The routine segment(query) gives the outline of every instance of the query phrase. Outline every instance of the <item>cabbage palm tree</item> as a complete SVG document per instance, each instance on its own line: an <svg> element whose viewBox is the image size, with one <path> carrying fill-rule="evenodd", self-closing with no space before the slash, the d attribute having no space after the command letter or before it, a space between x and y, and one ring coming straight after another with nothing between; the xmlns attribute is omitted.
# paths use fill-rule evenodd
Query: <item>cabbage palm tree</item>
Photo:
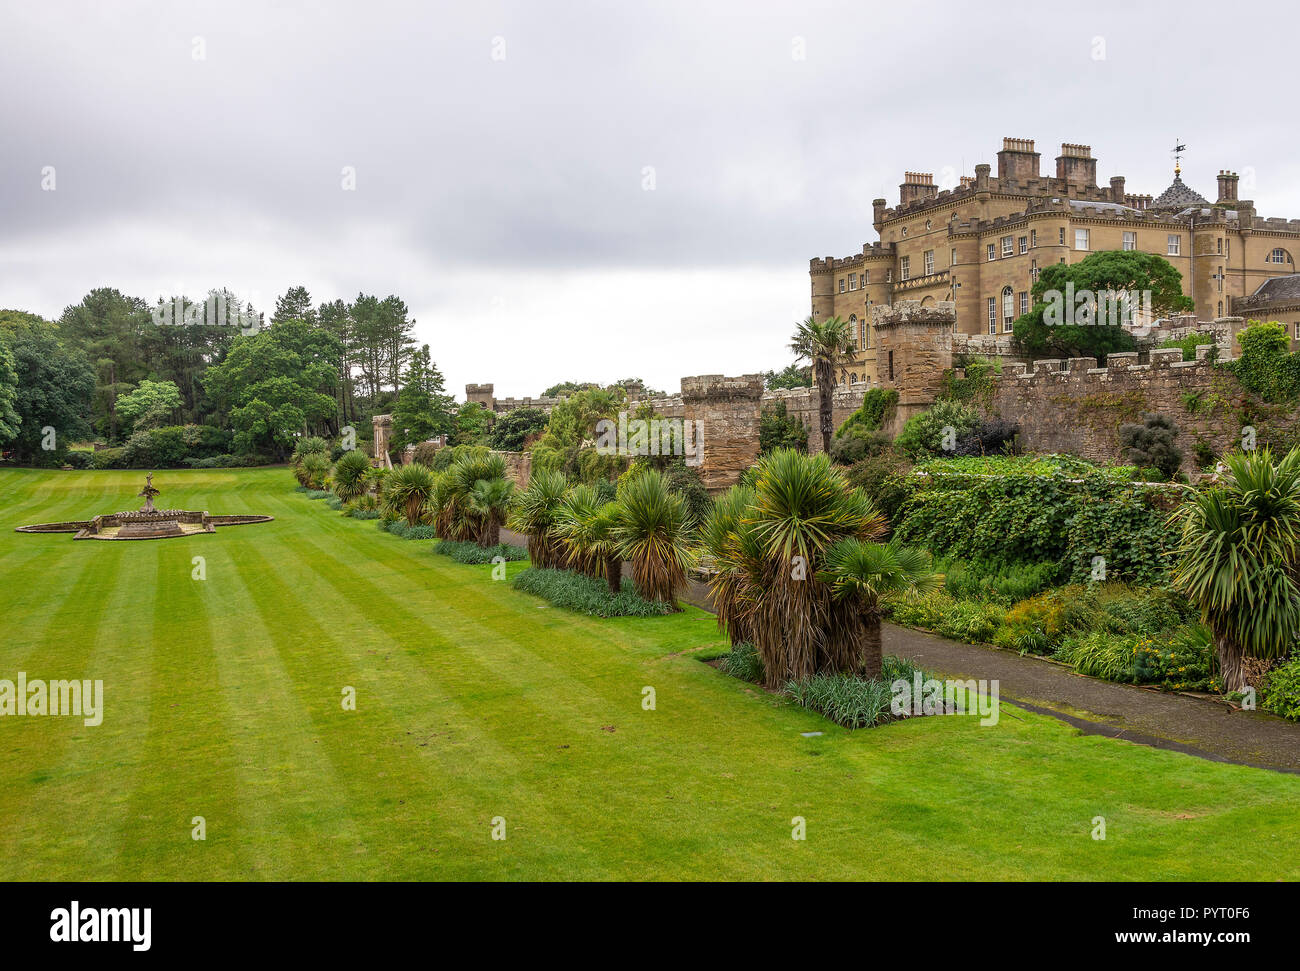
<svg viewBox="0 0 1300 971"><path fill-rule="evenodd" d="M849 670L868 678L880 677L883 659L881 636L881 598L888 594L932 592L942 586L944 575L933 572L931 557L927 551L893 542L884 544L844 538L827 549L817 579L830 587L832 599L832 620L836 630L832 641L848 648L847 656L841 657L838 663L841 670Z"/></svg>
<svg viewBox="0 0 1300 971"><path fill-rule="evenodd" d="M1224 457L1228 471L1220 484L1194 494L1175 512L1173 519L1181 531L1172 583L1200 608L1202 621L1212 631L1224 689L1230 693L1245 688L1243 661L1245 657L1274 658L1294 650L1300 623L1300 448L1295 448L1275 463L1268 449Z"/></svg>
<svg viewBox="0 0 1300 971"><path fill-rule="evenodd" d="M452 462L445 472L447 492L442 502L451 507L451 528L455 538L470 539L482 545L485 535L489 528L487 518L472 505L471 496L478 481L505 481L505 460L499 455L493 455L485 450L466 454ZM499 538L499 522L495 528Z"/></svg>
<svg viewBox="0 0 1300 971"><path fill-rule="evenodd" d="M796 327L790 347L799 359L810 361L819 397L819 427L822 440L823 452L829 453L834 430L833 413L833 395L837 372L853 362L855 344L849 323L836 315L821 322L810 316Z"/></svg>
<svg viewBox="0 0 1300 971"><path fill-rule="evenodd" d="M701 528L701 545L715 572L710 582L710 597L714 606L719 629L726 631L732 645L750 642L752 638L752 602L744 597L746 576L761 573L761 552L753 540L755 535L752 529L742 527L741 518L749 513L754 501L753 487L735 485L715 501Z"/></svg>
<svg viewBox="0 0 1300 971"><path fill-rule="evenodd" d="M500 542L500 529L506 518L514 492L514 483L506 478L477 479L468 496L468 506L471 513L476 516L480 524L479 534L477 538L478 545L483 548L496 547Z"/></svg>
<svg viewBox="0 0 1300 971"><path fill-rule="evenodd" d="M385 479L385 505L390 511L404 516L410 526L418 525L424 517L426 504L434 493L435 481L433 474L424 465L414 464L394 468Z"/></svg>
<svg viewBox="0 0 1300 971"><path fill-rule="evenodd" d="M533 473L527 486L516 494L507 521L510 528L526 536L529 556L533 567L552 568L562 565L564 552L553 532L562 502L569 487L565 476L557 470L540 470Z"/></svg>
<svg viewBox="0 0 1300 971"><path fill-rule="evenodd" d="M327 454L315 452L308 452L303 454L294 471L295 476L300 484L311 489L319 489L323 487L330 470Z"/></svg>
<svg viewBox="0 0 1300 971"><path fill-rule="evenodd" d="M632 579L640 595L646 599L668 603L678 610L675 595L686 583L686 571L692 560L690 537L692 526L683 497L669 490L658 470L647 470L622 483L619 488L611 537L619 556L631 563Z"/></svg>
<svg viewBox="0 0 1300 971"><path fill-rule="evenodd" d="M561 508L561 514L554 528L555 537L566 547L569 564L583 573L594 578L604 577L611 593L621 592L622 560L613 532L621 509L616 501L601 502L597 491L583 484L572 488Z"/></svg>
<svg viewBox="0 0 1300 971"><path fill-rule="evenodd" d="M335 494L344 502L352 501L369 489L371 465L370 460L361 450L354 449L344 453L335 464L333 477Z"/></svg>
<svg viewBox="0 0 1300 971"><path fill-rule="evenodd" d="M835 607L829 586L816 577L828 549L842 539L874 540L884 532L885 520L864 493L850 486L825 453L809 456L783 448L761 458L748 508L736 512L735 523L722 540L705 540L720 547L719 574L710 583L716 599L728 604L729 615L740 618L742 636L752 642L763 662L767 686L775 688L823 671L858 670L861 648L845 609Z"/></svg>

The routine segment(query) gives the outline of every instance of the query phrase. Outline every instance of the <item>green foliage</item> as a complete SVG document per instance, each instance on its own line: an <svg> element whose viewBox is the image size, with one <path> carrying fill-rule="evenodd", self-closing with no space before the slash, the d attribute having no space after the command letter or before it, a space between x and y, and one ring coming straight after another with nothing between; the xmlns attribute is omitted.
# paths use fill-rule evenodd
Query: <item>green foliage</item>
<svg viewBox="0 0 1300 971"><path fill-rule="evenodd" d="M1221 484L1193 494L1174 516L1182 532L1172 582L1200 608L1202 622L1215 633L1225 688L1232 692L1242 687L1241 657L1275 658L1293 650L1300 625L1300 451L1299 447L1275 462L1269 449L1223 457L1228 470Z"/></svg>
<svg viewBox="0 0 1300 971"><path fill-rule="evenodd" d="M849 483L865 493L890 524L896 523L902 506L911 495L913 484L909 475L912 465L907 457L891 448L874 455L869 455L852 466L847 475Z"/></svg>
<svg viewBox="0 0 1300 971"><path fill-rule="evenodd" d="M1300 655L1268 672L1262 688L1261 708L1288 720L1300 721Z"/></svg>
<svg viewBox="0 0 1300 971"><path fill-rule="evenodd" d="M528 560L528 554L525 548L503 543L483 548L476 543L441 540L434 547L434 552L447 556L460 563L477 565L492 563L498 558L509 562Z"/></svg>
<svg viewBox="0 0 1300 971"><path fill-rule="evenodd" d="M1052 586L1059 577L1059 566L1053 561L996 566L978 562L968 562L949 557L936 561L935 570L945 576L944 591L954 598L980 600L1008 606L1035 595Z"/></svg>
<svg viewBox="0 0 1300 971"><path fill-rule="evenodd" d="M210 458L224 454L229 447L231 438L229 434L211 426L188 425L138 430L128 439L123 449L124 468L174 468L191 464L186 460Z"/></svg>
<svg viewBox="0 0 1300 971"><path fill-rule="evenodd" d="M429 345L425 344L419 349L412 352L398 393L393 415L392 449L401 453L409 443L420 443L453 430L454 399L445 393L445 379L432 360Z"/></svg>
<svg viewBox="0 0 1300 971"><path fill-rule="evenodd" d="M684 503L687 517L692 524L700 524L707 515L713 504L713 499L703 484L698 467L689 465L685 461L678 459L667 463L662 471L665 484L671 492L681 497Z"/></svg>
<svg viewBox="0 0 1300 971"><path fill-rule="evenodd" d="M633 581L639 594L649 600L666 602L673 611L677 609L675 594L686 585L686 571L693 563L693 552L688 541L694 522L690 519L685 499L679 494L670 490L665 477L655 470L650 469L621 483L618 490L616 515L611 530L611 538L619 556L630 563Z"/></svg>
<svg viewBox="0 0 1300 971"><path fill-rule="evenodd" d="M764 676L762 660L755 647L746 641L733 646L731 651L722 657L718 668L730 676L755 684L762 683Z"/></svg>
<svg viewBox="0 0 1300 971"><path fill-rule="evenodd" d="M813 386L812 370L810 366L792 363L779 371L770 370L763 372L764 386L767 390L806 388Z"/></svg>
<svg viewBox="0 0 1300 971"><path fill-rule="evenodd" d="M675 608L667 602L644 599L638 595L630 581L624 579L621 593L612 594L605 582L572 571L540 568L528 568L515 575L511 582L514 588L544 599L560 607L593 616L604 617L636 616L641 617L658 616L673 612Z"/></svg>
<svg viewBox="0 0 1300 971"><path fill-rule="evenodd" d="M898 624L928 630L953 639L973 643L990 643L1004 620L1006 610L998 604L956 599L943 591L932 591L919 596L895 595L887 598L885 605L891 618Z"/></svg>
<svg viewBox="0 0 1300 971"><path fill-rule="evenodd" d="M383 501L386 509L405 520L406 525L413 527L427 521L426 505L434 495L435 485L434 474L423 465L414 464L394 468L384 481Z"/></svg>
<svg viewBox="0 0 1300 971"><path fill-rule="evenodd" d="M540 409L519 408L498 417L493 424L488 443L491 448L500 451L522 451L528 439L545 431L548 425L549 419L546 413Z"/></svg>
<svg viewBox="0 0 1300 971"><path fill-rule="evenodd" d="M1105 557L1106 577L1143 583L1162 582L1167 568L1166 553L1176 539L1165 514L1152 506L1147 493L1098 470L1076 474L1036 471L993 476L933 473L938 464L925 467L930 474L914 486L895 523L895 534L906 541L925 545L938 554L995 566L1048 561L1059 564L1062 575L1079 583L1091 579L1095 556Z"/></svg>
<svg viewBox="0 0 1300 971"><path fill-rule="evenodd" d="M1032 288L1033 308L1014 322L1014 339L1026 354L1037 357L1065 357L1092 356L1103 362L1107 354L1134 349L1134 339L1121 325L1076 323L1052 326L1045 320L1046 300L1053 293L1064 294L1071 283L1076 297L1086 291L1093 293L1131 291L1151 293L1151 309L1157 318L1193 308L1193 301L1182 293L1181 274L1166 260L1156 255L1133 251L1103 251L1092 253L1077 263L1055 263L1044 266Z"/></svg>
<svg viewBox="0 0 1300 971"><path fill-rule="evenodd" d="M892 683L899 679L911 682L918 672L923 681L933 677L905 659L888 655L884 660L881 677L870 679L840 673L821 673L802 679L787 681L783 690L800 706L818 713L838 724L851 729L874 727L896 719L891 710L893 695Z"/></svg>
<svg viewBox="0 0 1300 971"><path fill-rule="evenodd" d="M1196 350L1197 346L1208 344L1215 344L1215 337L1198 334L1190 334L1183 338L1166 340L1157 346L1161 349L1171 349L1178 348L1182 353L1182 360L1187 361L1196 361Z"/></svg>
<svg viewBox="0 0 1300 971"><path fill-rule="evenodd" d="M1232 371L1244 387L1256 393L1266 402L1280 403L1296 401L1300 396L1300 353L1290 353L1290 344L1286 326L1277 322L1265 323L1253 322L1237 335L1242 350L1237 358L1222 365Z"/></svg>
<svg viewBox="0 0 1300 971"><path fill-rule="evenodd" d="M125 449L120 447L115 448L111 447L96 450L91 455L91 468L96 470L125 468Z"/></svg>
<svg viewBox="0 0 1300 971"><path fill-rule="evenodd" d="M1174 479L1181 466L1185 454L1174 444L1180 430L1168 416L1156 414L1145 414L1142 424L1125 424L1120 426L1118 436L1126 458L1131 463L1140 467L1156 468L1165 479Z"/></svg>
<svg viewBox="0 0 1300 971"><path fill-rule="evenodd" d="M870 432L881 430L885 420L892 412L898 402L898 392L894 389L871 388L864 393L863 401L859 408L848 417L838 430L837 435L841 435L851 427L860 427Z"/></svg>
<svg viewBox="0 0 1300 971"><path fill-rule="evenodd" d="M0 445L5 445L16 437L21 423L21 417L17 410L18 392L18 378L15 359L4 338L3 331L0 331Z"/></svg>
<svg viewBox="0 0 1300 971"><path fill-rule="evenodd" d="M343 351L335 336L297 320L286 320L252 335L235 337L225 360L206 369L204 385L222 409L229 411L236 452L272 451L283 456L291 446L296 432L325 432L337 414L336 395L338 381L337 360Z"/></svg>
<svg viewBox="0 0 1300 971"><path fill-rule="evenodd" d="M6 364L11 357L15 382L10 391L0 394L5 402L5 423L13 432L11 445L19 461L45 460L59 465L70 444L90 437L91 429L86 419L90 413L96 384L94 371L82 350L62 340L55 325L36 316L3 310L0 325L0 342L7 348ZM51 441L45 428L53 428L53 450L43 447ZM14 414L19 421L14 428Z"/></svg>
<svg viewBox="0 0 1300 971"><path fill-rule="evenodd" d="M367 491L370 484L371 461L360 449L354 449L344 453L335 464L333 472L334 490L339 499L346 502L354 500Z"/></svg>
<svg viewBox="0 0 1300 971"><path fill-rule="evenodd" d="M174 382L144 380L132 391L117 398L116 411L119 418L125 423L125 427L140 430L154 429L163 425L180 409L182 401L179 389Z"/></svg>
<svg viewBox="0 0 1300 971"><path fill-rule="evenodd" d="M789 415L784 401L779 399L763 409L760 418L760 455L782 448L789 448L806 453L808 435L807 431L798 419Z"/></svg>
<svg viewBox="0 0 1300 971"><path fill-rule="evenodd" d="M958 378L953 371L946 371L943 376L939 397L987 409L991 408L993 395L996 385L996 379L1002 369L1002 360L977 357L971 357L965 363L963 376Z"/></svg>
<svg viewBox="0 0 1300 971"><path fill-rule="evenodd" d="M460 446L486 446L494 415L480 402L466 402L459 407L453 421L453 428L449 440L450 444Z"/></svg>
<svg viewBox="0 0 1300 971"><path fill-rule="evenodd" d="M914 462L953 451L944 447L948 441L955 447L955 441L974 430L979 423L979 415L974 409L960 402L941 398L930 408L908 419L894 443L895 449L910 457Z"/></svg>
<svg viewBox="0 0 1300 971"><path fill-rule="evenodd" d="M832 441L830 455L835 463L841 465L853 465L869 457L878 455L892 448L891 438L884 432L873 432L860 425L849 425L841 428Z"/></svg>

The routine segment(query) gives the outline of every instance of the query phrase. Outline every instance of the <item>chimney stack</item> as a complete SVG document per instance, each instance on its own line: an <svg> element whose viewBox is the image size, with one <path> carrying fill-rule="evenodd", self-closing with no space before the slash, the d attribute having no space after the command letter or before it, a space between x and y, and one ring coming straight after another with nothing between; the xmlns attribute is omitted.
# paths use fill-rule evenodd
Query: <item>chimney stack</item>
<svg viewBox="0 0 1300 971"><path fill-rule="evenodd" d="M1096 188L1096 178L1097 162L1091 155L1091 146L1064 142L1061 147L1061 155L1057 157L1057 179L1064 183L1066 187Z"/></svg>
<svg viewBox="0 0 1300 971"><path fill-rule="evenodd" d="M1115 176L1110 179L1110 188L1112 201L1118 204L1124 204L1126 197L1125 189L1126 181L1125 177L1121 176Z"/></svg>
<svg viewBox="0 0 1300 971"><path fill-rule="evenodd" d="M1239 178L1236 173L1225 170L1221 170L1218 175L1218 203L1237 201L1238 184Z"/></svg>
<svg viewBox="0 0 1300 971"><path fill-rule="evenodd" d="M1040 178L1039 162L1041 154L1034 150L1034 141L1030 139L1004 138L1003 148L998 154L998 178L1013 180L1022 183Z"/></svg>
<svg viewBox="0 0 1300 971"><path fill-rule="evenodd" d="M900 185L900 206L905 206L914 200L935 197L939 188L934 184L933 173L905 172L905 182Z"/></svg>

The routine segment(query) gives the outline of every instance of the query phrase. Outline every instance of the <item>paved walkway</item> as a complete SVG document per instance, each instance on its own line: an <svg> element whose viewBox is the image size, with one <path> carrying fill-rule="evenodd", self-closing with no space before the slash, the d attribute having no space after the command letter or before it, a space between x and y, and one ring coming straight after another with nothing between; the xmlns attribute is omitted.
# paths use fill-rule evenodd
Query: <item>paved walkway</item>
<svg viewBox="0 0 1300 971"><path fill-rule="evenodd" d="M1065 666L995 648L968 644L885 623L883 641L884 652L910 658L925 669L948 677L999 680L1000 699L1025 709L1061 719L1088 734L1099 734L1220 761L1300 774L1300 725L1258 712L1235 711L1215 701L1107 682L1082 676ZM692 580L680 599L710 611L706 585ZM524 537L508 538L504 540L524 545Z"/></svg>

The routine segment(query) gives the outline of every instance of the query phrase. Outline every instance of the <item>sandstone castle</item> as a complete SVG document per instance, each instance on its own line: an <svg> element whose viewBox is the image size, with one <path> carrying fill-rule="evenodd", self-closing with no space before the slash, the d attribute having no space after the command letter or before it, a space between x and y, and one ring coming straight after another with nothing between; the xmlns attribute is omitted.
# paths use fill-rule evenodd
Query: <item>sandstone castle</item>
<svg viewBox="0 0 1300 971"><path fill-rule="evenodd" d="M883 358L871 324L873 311L908 299L926 307L949 301L955 309L955 331L964 350L994 354L1009 341L1012 322L1030 308L1030 292L1041 268L1055 262L1076 262L1100 250L1136 250L1162 256L1182 274L1184 292L1195 300L1195 320L1206 322L1241 316L1282 320L1300 340L1300 276L1296 275L1295 254L1300 251L1300 220L1257 217L1253 201L1238 199L1239 175L1226 170L1219 173L1217 199L1212 203L1182 181L1179 167L1170 186L1157 197L1128 193L1124 176L1111 177L1107 187L1097 186L1097 162L1088 145L1062 144L1054 175L1044 175L1033 139L1005 138L994 177L990 164L976 165L974 176L963 176L953 189L939 189L931 173L905 172L896 208L888 208L885 199L875 199L873 225L879 237L853 256L816 258L810 264L812 315L818 320L837 315L850 322L857 348L854 360L839 377L839 385L882 384Z"/></svg>

